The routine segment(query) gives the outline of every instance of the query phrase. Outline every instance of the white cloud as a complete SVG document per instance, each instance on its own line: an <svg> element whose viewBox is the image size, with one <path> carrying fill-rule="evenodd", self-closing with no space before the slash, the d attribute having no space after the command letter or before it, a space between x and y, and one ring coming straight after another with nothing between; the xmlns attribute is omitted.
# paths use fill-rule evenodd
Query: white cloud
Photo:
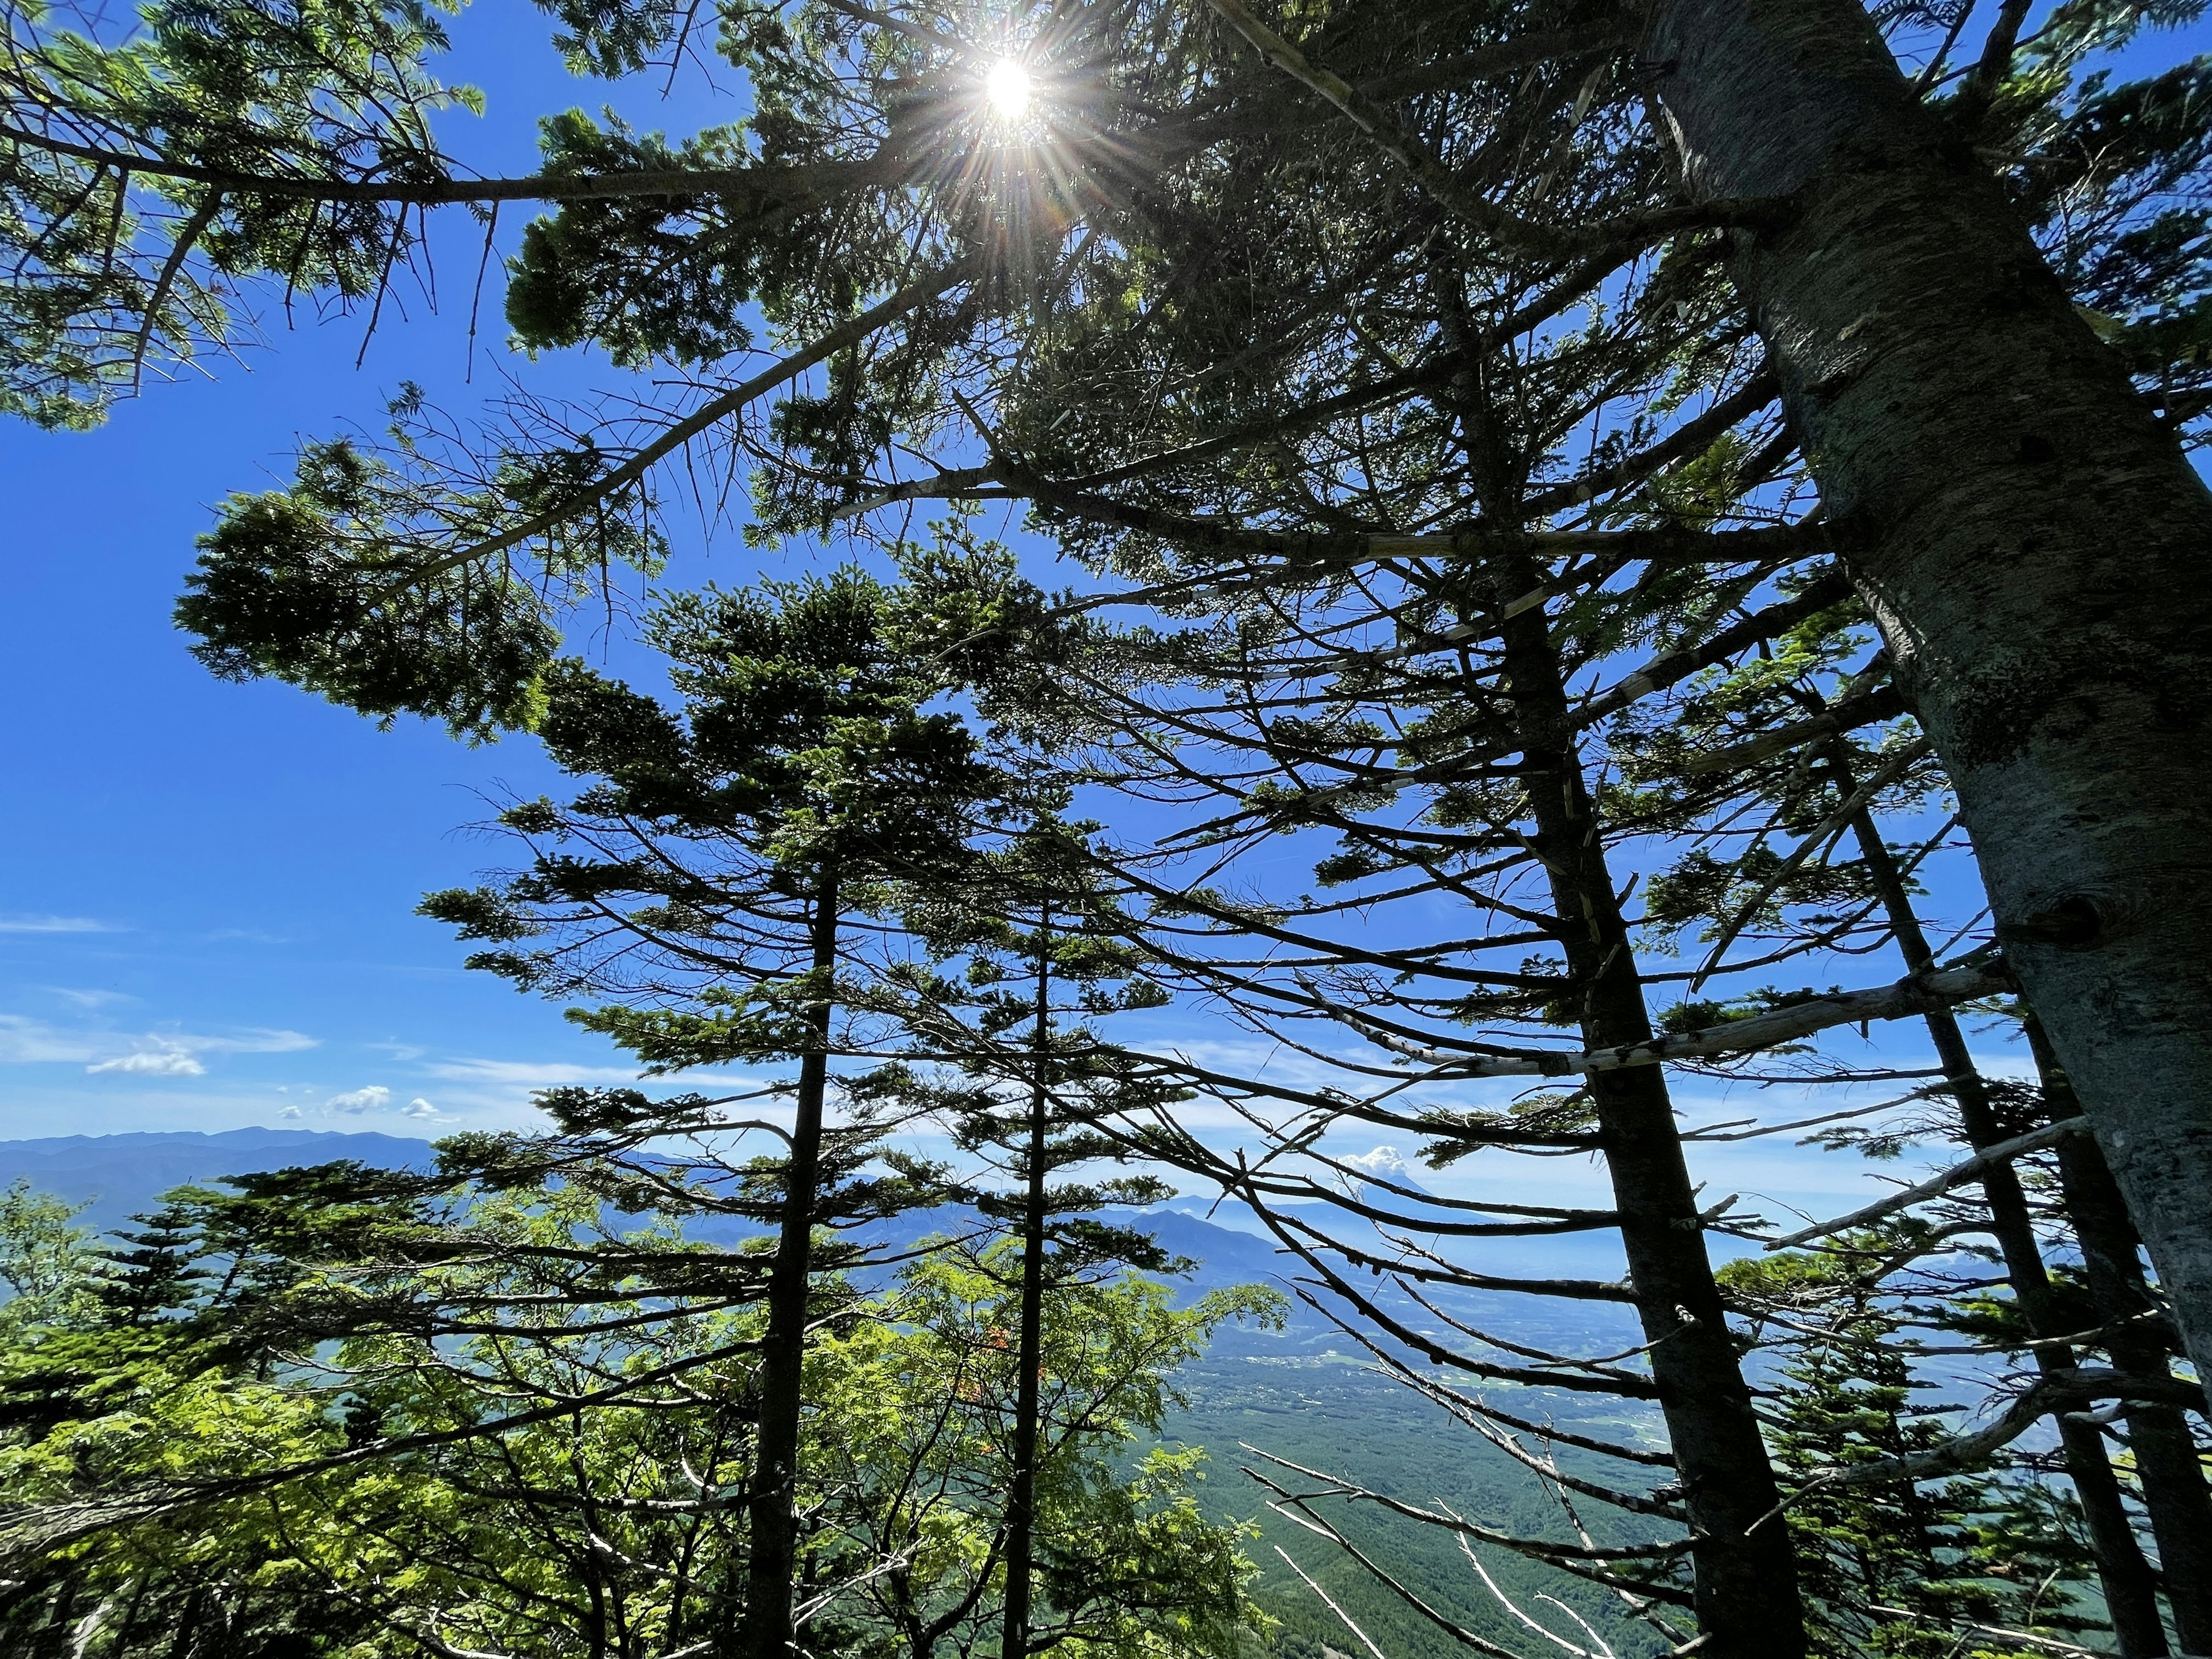
<svg viewBox="0 0 2212 1659"><path fill-rule="evenodd" d="M197 1057L207 1054L267 1054L292 1052L317 1046L317 1039L293 1030L250 1028L235 1035L213 1036L161 1031L136 1034L93 1030L69 1030L21 1016L0 1015L0 1064L81 1063L90 1072L169 1076L202 1076L205 1069Z"/></svg>
<svg viewBox="0 0 2212 1659"><path fill-rule="evenodd" d="M173 1048L136 1052L85 1066L88 1073L127 1073L172 1077L204 1075L206 1068L188 1051Z"/></svg>
<svg viewBox="0 0 2212 1659"><path fill-rule="evenodd" d="M1378 1146L1364 1154L1345 1158L1340 1161L1348 1166L1366 1170L1370 1174L1385 1175L1405 1173L1409 1167L1395 1146Z"/></svg>
<svg viewBox="0 0 2212 1659"><path fill-rule="evenodd" d="M288 1103L279 1110L278 1118L287 1120L295 1120L302 1117L301 1109L295 1103Z"/></svg>
<svg viewBox="0 0 2212 1659"><path fill-rule="evenodd" d="M0 933L49 934L100 933L125 931L118 926L91 918L54 915L0 915Z"/></svg>
<svg viewBox="0 0 2212 1659"><path fill-rule="evenodd" d="M603 1083L635 1085L639 1079L636 1067L596 1066L556 1061L535 1062L469 1059L436 1063L427 1068L431 1076L451 1081L531 1089L577 1084Z"/></svg>
<svg viewBox="0 0 2212 1659"><path fill-rule="evenodd" d="M401 1109L400 1115L420 1121L429 1121L438 1119L442 1115L434 1105L425 1098L418 1097L413 1099L406 1108Z"/></svg>
<svg viewBox="0 0 2212 1659"><path fill-rule="evenodd" d="M319 1046L319 1040L301 1033L283 1029L249 1028L238 1036L223 1037L185 1036L165 1039L179 1047L199 1052L266 1054L295 1052Z"/></svg>
<svg viewBox="0 0 2212 1659"><path fill-rule="evenodd" d="M324 1103L326 1110L353 1114L382 1110L387 1107L392 1097L392 1090L382 1085L372 1085L331 1096Z"/></svg>

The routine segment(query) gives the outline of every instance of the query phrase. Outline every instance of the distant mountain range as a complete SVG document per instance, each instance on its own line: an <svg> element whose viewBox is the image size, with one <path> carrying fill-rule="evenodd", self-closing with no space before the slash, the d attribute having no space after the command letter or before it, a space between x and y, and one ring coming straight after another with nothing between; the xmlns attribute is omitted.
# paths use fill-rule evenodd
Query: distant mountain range
<svg viewBox="0 0 2212 1659"><path fill-rule="evenodd" d="M218 1133L155 1132L0 1141L0 1187L22 1178L35 1188L86 1206L79 1223L105 1232L157 1205L162 1194L182 1184L213 1182L226 1176L350 1158L378 1169L428 1169L434 1158L428 1141L375 1133L348 1133L254 1127Z"/></svg>
<svg viewBox="0 0 2212 1659"><path fill-rule="evenodd" d="M0 1187L21 1178L36 1188L84 1206L80 1224L106 1232L156 1206L164 1193L183 1184L215 1182L228 1176L345 1159L381 1168L428 1170L434 1157L429 1141L370 1133L248 1128L213 1133L179 1131L0 1141ZM1243 1206L1183 1200L1161 1208L1103 1212L1101 1218L1146 1230L1166 1249L1198 1264L1178 1285L1188 1297L1237 1284L1267 1284L1289 1293L1305 1268L1280 1249ZM1561 1351L1592 1351L1630 1333L1626 1310L1605 1304L1539 1302L1521 1297L1445 1289L1430 1295L1437 1309L1470 1327ZM1618 1273L1609 1236L1488 1241L1480 1255L1485 1271L1506 1275L1611 1276ZM1213 1352L1218 1358L1356 1354L1358 1346L1329 1320L1293 1296L1288 1324L1280 1334L1231 1328L1218 1336ZM969 1212L939 1210L913 1212L879 1230L881 1243L898 1246L973 1224ZM1445 1335L1437 1315L1362 1276L1363 1287L1407 1327L1427 1334ZM738 1237L729 1224L708 1221L692 1225L695 1237Z"/></svg>

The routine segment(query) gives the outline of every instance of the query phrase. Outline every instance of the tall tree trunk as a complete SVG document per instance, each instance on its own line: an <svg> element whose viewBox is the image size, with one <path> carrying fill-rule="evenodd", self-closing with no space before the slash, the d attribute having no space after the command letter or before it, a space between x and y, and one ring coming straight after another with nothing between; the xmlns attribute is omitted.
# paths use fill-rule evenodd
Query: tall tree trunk
<svg viewBox="0 0 2212 1659"><path fill-rule="evenodd" d="M2099 1429L2063 1411L2055 1415L2067 1472L2076 1491L2116 1638L2126 1659L2160 1659L2170 1651L2157 1598L2157 1577L2142 1551ZM1992 1165L1981 1182L1995 1237L2021 1316L2031 1336L2043 1341L2068 1334L2057 1310L2024 1190L2011 1163ZM1925 1015L1925 1022L1970 1145L1978 1152L2007 1139L1957 1019L1947 1009ZM1909 973L1932 967L1934 957L1902 875L1869 811L1863 808L1851 820L1852 830ZM2071 1370L2077 1360L2072 1348L2059 1344L2032 1350L2037 1368L2045 1375ZM1847 800L1857 787L1846 762L1832 760L1836 787Z"/></svg>
<svg viewBox="0 0 2212 1659"><path fill-rule="evenodd" d="M2136 1404L2125 1413L2129 1440L2159 1552L2167 1598L2182 1650L2191 1655L2212 1654L2212 1495L2185 1413L2173 1405ZM2086 1276L2100 1322L2124 1327L2104 1343L2118 1370L2147 1376L2169 1376L2168 1346L2158 1326L2143 1321L2157 1306L2141 1271L2138 1241L2113 1178L2094 1145L2075 1138L2060 1143L2057 1152L2063 1193L2082 1255ZM2033 1009L2023 1009L2023 1023L2050 1109L2058 1118L2077 1115L2079 1106Z"/></svg>
<svg viewBox="0 0 2212 1659"><path fill-rule="evenodd" d="M1049 1110L1048 1066L1050 917L1048 911L1040 923L1035 1015L1035 1070L1030 1094L1026 1160L1012 1481L1006 1512L1006 1583L1002 1628L1001 1659L1025 1659L1030 1645L1036 1460L1041 1437L1040 1396Z"/></svg>
<svg viewBox="0 0 2212 1659"><path fill-rule="evenodd" d="M2202 1372L2212 1375L2212 838L2204 829L2212 758L2203 732L2212 707L2212 496L2063 291L1966 135L1917 101L1858 0L1657 0L1642 51L1657 118L1677 146L1696 198L1774 198L1784 212L1765 228L1730 232L1731 274L1764 340L1853 578L1876 611L1905 687L1957 789L2009 955L2086 1106Z"/></svg>
<svg viewBox="0 0 2212 1659"><path fill-rule="evenodd" d="M750 1559L740 1650L750 1659L787 1659L794 1643L793 1596L797 1571L796 1487L810 1286L811 1234L818 1194L839 908L839 882L834 865L818 875L811 921L811 964L821 994L806 1014L806 1047L801 1060L781 1222L769 1280L761 1368L756 1464L748 1506Z"/></svg>
<svg viewBox="0 0 2212 1659"><path fill-rule="evenodd" d="M1803 1621L1788 1528L1775 1510L1779 1497L1711 1270L1666 1081L1659 1066L1635 1066L1593 1073L1585 1080L1595 1103L1632 1286L1693 1536L1694 1595L1704 1659L1792 1659L1804 1652ZM1646 1041L1652 1033L1631 939L1608 870L1570 721L1563 672L1540 609L1524 612L1503 624L1504 663L1522 736L1537 853L1547 870L1571 980L1583 995L1580 1029L1589 1048ZM1514 572L1514 594L1534 585L1533 568Z"/></svg>

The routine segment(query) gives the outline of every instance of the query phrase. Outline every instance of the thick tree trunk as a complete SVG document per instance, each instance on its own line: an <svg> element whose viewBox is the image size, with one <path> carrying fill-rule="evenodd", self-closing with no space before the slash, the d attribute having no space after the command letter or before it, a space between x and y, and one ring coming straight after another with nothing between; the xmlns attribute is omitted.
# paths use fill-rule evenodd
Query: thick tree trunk
<svg viewBox="0 0 2212 1659"><path fill-rule="evenodd" d="M2055 1416L2065 1465L2077 1494L2116 1638L2124 1659L2160 1659L2170 1651L2157 1598L2157 1578L2137 1540L2100 1431L2069 1413ZM1994 1165L1981 1180L1990 1223L2018 1307L2031 1336L2045 1342L2065 1334L2024 1189L2012 1164ZM2008 1139L1958 1022L1948 1010L1929 1013L1924 1019L1970 1145L1979 1152ZM1933 964L1933 955L1902 876L1869 811L1861 810L1850 824L1908 972L1919 973ZM2075 1351L2061 1343L2033 1350L2035 1365L2045 1375L2066 1372L2076 1364ZM1846 799L1856 787L1847 764L1837 762L1835 786Z"/></svg>
<svg viewBox="0 0 2212 1659"><path fill-rule="evenodd" d="M2071 304L1968 142L1917 100L1857 0L1658 0L1642 51L1657 117L1677 144L1696 198L1784 199L1787 212L1767 228L1731 233L1731 271L1770 355L1853 578L1877 611L1908 692L1958 790L2010 958L2045 1021L2128 1200L2200 1370L2212 1374L2212 951L2211 746L2204 739L2212 699L2212 496Z"/></svg>
<svg viewBox="0 0 2212 1659"><path fill-rule="evenodd" d="M1706 1252L1704 1234L1664 1076L1657 1066L1606 1071L1589 1076L1632 1285L1693 1535L1694 1595L1704 1659L1792 1659L1804 1651L1802 1614L1787 1526L1774 1511L1779 1498ZM1589 1048L1644 1042L1652 1034L1641 983L1574 742L1560 664L1540 609L1506 621L1504 663L1522 733L1537 852L1547 869L1571 976L1583 995L1580 1029ZM1534 573L1517 572L1512 592L1528 592Z"/></svg>
<svg viewBox="0 0 2212 1659"><path fill-rule="evenodd" d="M1036 1459L1042 1431L1039 1421L1045 1237L1047 1218L1049 1096L1046 1074L1048 1024L1050 916L1047 915L1040 927L1035 1012L1035 1074L1031 1083L1025 1173L1012 1482L1006 1517L1006 1585L1002 1625L1001 1659L1024 1659L1030 1648Z"/></svg>
<svg viewBox="0 0 2212 1659"><path fill-rule="evenodd" d="M811 1233L817 1203L832 1006L828 989L836 965L839 895L835 869L825 869L818 878L812 916L812 968L823 995L807 1012L807 1046L801 1060L780 1233L770 1274L761 1368L756 1464L748 1506L750 1559L740 1651L749 1659L789 1659L794 1643L793 1599L797 1571L798 1525L795 1502L811 1273Z"/></svg>
<svg viewBox="0 0 2212 1659"><path fill-rule="evenodd" d="M2136 1404L2126 1413L2128 1436L2160 1560L2170 1609L2183 1651L2194 1655L2212 1654L2212 1495L2184 1411L2172 1405ZM2139 1240L2129 1220L2120 1193L2096 1147L2076 1139L2061 1142L2057 1150L2062 1191L2082 1255L2086 1277L2100 1322L2123 1328L2104 1342L2118 1370L2154 1377L2170 1376L2167 1341L2157 1326L2145 1319L2157 1309L2139 1266ZM2060 1117L2078 1114L2078 1103L2032 1010L2023 1021L2051 1111Z"/></svg>

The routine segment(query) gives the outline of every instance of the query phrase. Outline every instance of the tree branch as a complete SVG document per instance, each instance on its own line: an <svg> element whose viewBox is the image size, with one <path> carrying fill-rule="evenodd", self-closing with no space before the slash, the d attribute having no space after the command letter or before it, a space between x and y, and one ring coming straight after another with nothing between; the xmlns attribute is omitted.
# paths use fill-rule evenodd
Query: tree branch
<svg viewBox="0 0 2212 1659"><path fill-rule="evenodd" d="M1499 207L1463 186L1451 171L1400 126L1370 96L1305 57L1250 13L1239 0L1207 0L1213 9L1269 63L1330 103L1401 166L1440 207L1509 248L1541 258L1558 259L1613 250L1625 252L1687 228L1742 222L1768 205L1719 203L1643 211L1569 230L1540 225Z"/></svg>
<svg viewBox="0 0 2212 1659"><path fill-rule="evenodd" d="M1840 700L1825 714L1772 731L1723 750L1682 762L1679 770L1686 775L1703 775L1747 766L1812 742L1911 712L1902 692L1893 684Z"/></svg>
<svg viewBox="0 0 2212 1659"><path fill-rule="evenodd" d="M2072 1117L1992 1146L1925 1181L1836 1219L1820 1223L1765 1243L1765 1249L1773 1250L1799 1246L1867 1224L1977 1179L1986 1171L2027 1154L2054 1145L2070 1135L2089 1133L2090 1127L2087 1117Z"/></svg>
<svg viewBox="0 0 2212 1659"><path fill-rule="evenodd" d="M1820 996L1735 1021L1654 1037L1640 1042L1577 1053L1527 1049L1502 1057L1462 1057L1381 1039L1358 1014L1338 1010L1336 1016L1382 1046L1436 1065L1437 1078L1577 1075L1686 1059L1715 1057L1768 1049L1837 1025L1917 1017L1959 1002L2011 992L2016 981L2001 960L1989 960L1910 975L1887 986Z"/></svg>

